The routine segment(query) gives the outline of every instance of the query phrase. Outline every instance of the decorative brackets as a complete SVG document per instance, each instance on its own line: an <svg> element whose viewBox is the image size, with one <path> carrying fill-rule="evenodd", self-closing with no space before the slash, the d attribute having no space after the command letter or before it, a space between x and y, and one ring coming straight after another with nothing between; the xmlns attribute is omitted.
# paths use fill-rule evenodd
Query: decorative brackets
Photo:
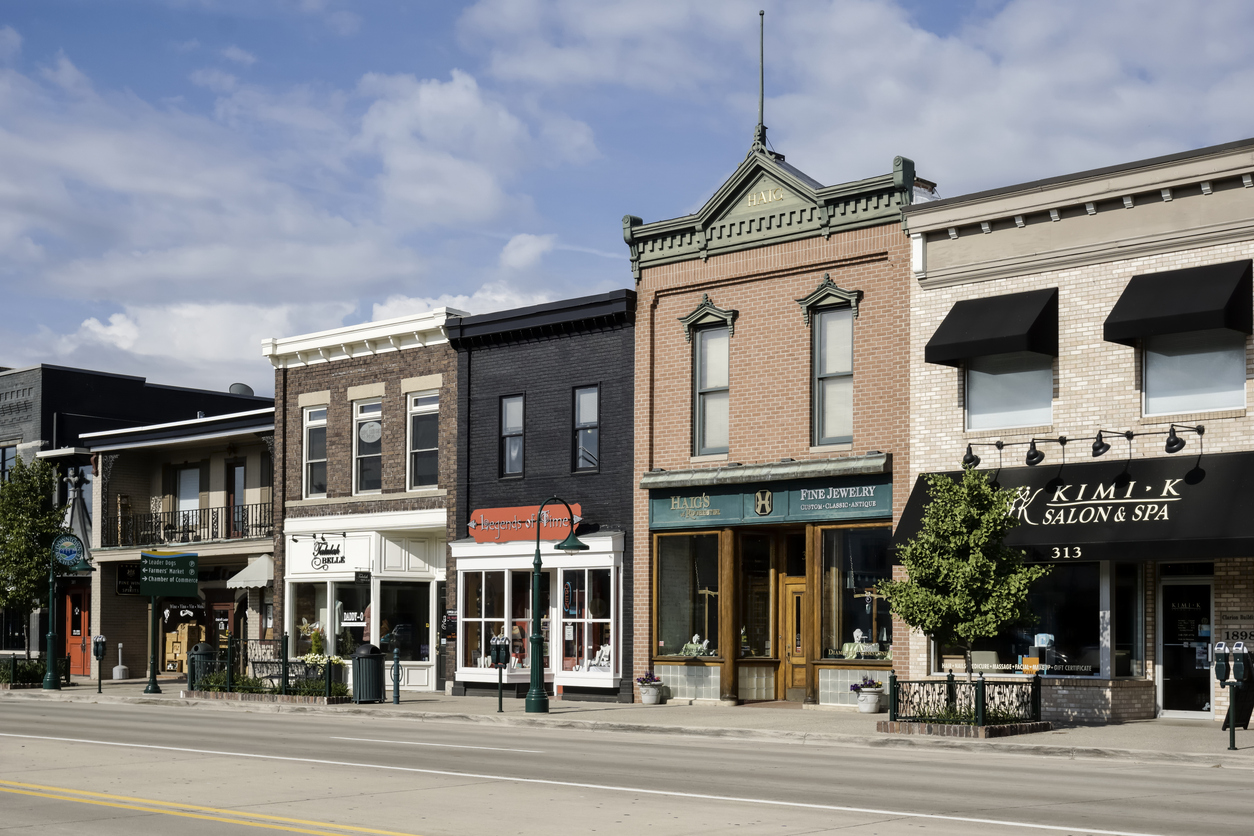
<svg viewBox="0 0 1254 836"><path fill-rule="evenodd" d="M734 323L739 311L721 309L712 303L707 294L703 294L703 300L692 313L678 319L683 324L686 342L691 342L692 330L696 327L717 322L726 325L730 336L734 336Z"/></svg>
<svg viewBox="0 0 1254 836"><path fill-rule="evenodd" d="M822 306L834 304L847 304L852 310L854 317L858 318L858 306L864 294L862 290L845 290L840 288L830 279L830 275L825 273L822 282L811 294L795 301L801 306L804 320L807 327L811 324L812 313L814 309Z"/></svg>

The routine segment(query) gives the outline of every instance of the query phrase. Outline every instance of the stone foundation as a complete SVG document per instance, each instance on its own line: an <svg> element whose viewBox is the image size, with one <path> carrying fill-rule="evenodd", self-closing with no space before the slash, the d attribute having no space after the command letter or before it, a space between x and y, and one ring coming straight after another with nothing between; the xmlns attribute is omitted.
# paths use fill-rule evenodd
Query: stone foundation
<svg viewBox="0 0 1254 836"><path fill-rule="evenodd" d="M877 732L896 734L941 736L959 738L984 739L995 738L1048 731L1052 730L1052 723L1046 722L1004 724L983 726L892 721L878 721L876 725Z"/></svg>
<svg viewBox="0 0 1254 836"><path fill-rule="evenodd" d="M1152 719L1157 716L1155 683L1149 680L1047 679L1042 680L1042 719L1057 722L1088 724L1120 723L1135 720Z"/></svg>

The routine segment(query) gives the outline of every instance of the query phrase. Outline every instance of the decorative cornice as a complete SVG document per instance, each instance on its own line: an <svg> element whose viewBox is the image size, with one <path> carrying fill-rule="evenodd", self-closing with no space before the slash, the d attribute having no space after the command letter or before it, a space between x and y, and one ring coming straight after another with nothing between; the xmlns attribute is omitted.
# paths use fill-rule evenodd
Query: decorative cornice
<svg viewBox="0 0 1254 836"><path fill-rule="evenodd" d="M813 310L818 307L830 304L844 304L851 307L855 320L859 313L859 304L863 297L863 290L844 290L831 281L830 274L825 273L821 284L812 293L801 299L794 300L801 306L804 320L807 327L811 324Z"/></svg>
<svg viewBox="0 0 1254 836"><path fill-rule="evenodd" d="M269 358L274 368L292 368L448 343L445 321L450 317L470 315L463 311L441 307L425 313L375 322L369 322L321 332L282 338L270 338L262 340L262 353Z"/></svg>
<svg viewBox="0 0 1254 836"><path fill-rule="evenodd" d="M720 308L713 304L709 298L708 294L703 294L702 302L689 314L679 319L684 329L686 343L691 341L692 330L698 326L715 322L721 322L728 328L729 336L734 336L734 323L739 311Z"/></svg>
<svg viewBox="0 0 1254 836"><path fill-rule="evenodd" d="M794 462L753 465L737 465L687 470L648 472L641 477L639 487L644 490L748 483L813 478L878 474L892 472L892 454L877 452L870 452L865 455Z"/></svg>

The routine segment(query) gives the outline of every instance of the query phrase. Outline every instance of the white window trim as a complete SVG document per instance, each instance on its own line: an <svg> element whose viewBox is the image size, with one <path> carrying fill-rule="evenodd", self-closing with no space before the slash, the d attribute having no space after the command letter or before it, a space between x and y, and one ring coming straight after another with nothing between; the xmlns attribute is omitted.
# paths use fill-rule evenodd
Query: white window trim
<svg viewBox="0 0 1254 836"><path fill-rule="evenodd" d="M302 496L307 499L326 498L327 492L315 493L310 492L308 469L310 463L308 433L311 428L327 428L326 405L304 407L302 414ZM324 415L323 419L311 421L310 414L320 409ZM326 449L326 440L324 434L324 450L329 453ZM328 459L317 460L326 464Z"/></svg>
<svg viewBox="0 0 1254 836"><path fill-rule="evenodd" d="M730 453L731 424L730 391L731 365L730 351L731 343L731 326L721 324L714 327L697 329L694 335L693 345L694 351L692 368L693 376L692 382L694 403L693 415L694 427L694 456L701 457ZM723 387L711 388L703 390L700 384L702 372L701 357L701 348L703 336L708 333L720 330L727 331L727 385ZM726 391L728 399L728 443L727 447L715 448L705 446L704 429L704 396Z"/></svg>
<svg viewBox="0 0 1254 836"><path fill-rule="evenodd" d="M420 398L433 397L440 397L439 389L407 393L406 462L406 488L407 492L425 491L439 488L438 462L438 427L437 432L437 482L429 485L415 485L412 462L414 450L413 443L413 415L434 414L439 415L440 406L438 402L433 406L429 405L418 406L417 402Z"/></svg>
<svg viewBox="0 0 1254 836"><path fill-rule="evenodd" d="M852 381L855 376L854 361L856 310L852 305L840 305L818 309L813 312L814 331L811 336L812 376L812 397L813 447L827 447L835 445L853 444L851 419L851 435L847 437L826 438L822 435L824 418L822 385L825 380L843 378L848 378ZM835 372L824 375L820 372L821 360L822 319L824 315L845 309L851 312L850 333L850 367L848 372Z"/></svg>
<svg viewBox="0 0 1254 836"><path fill-rule="evenodd" d="M572 415L572 473L583 474L600 472L600 467L601 440L600 435L602 412L600 398L600 383L573 386L572 393L573 410ZM597 434L596 445L597 445L596 462L592 467L579 467L579 432L584 429L595 429ZM596 421L586 426L580 426L578 419L578 393L589 389L595 390L596 396Z"/></svg>
<svg viewBox="0 0 1254 836"><path fill-rule="evenodd" d="M375 397L352 402L352 422L351 426L352 438L352 472L353 496L366 495L378 495L382 493L382 483L379 489L365 490L360 490L358 483L358 462L359 458L358 449L358 424L363 420L359 410L364 406L375 404L380 404L380 412L376 419L382 427L383 418L382 411L382 399ZM379 454L380 464L380 472L382 475L382 449Z"/></svg>

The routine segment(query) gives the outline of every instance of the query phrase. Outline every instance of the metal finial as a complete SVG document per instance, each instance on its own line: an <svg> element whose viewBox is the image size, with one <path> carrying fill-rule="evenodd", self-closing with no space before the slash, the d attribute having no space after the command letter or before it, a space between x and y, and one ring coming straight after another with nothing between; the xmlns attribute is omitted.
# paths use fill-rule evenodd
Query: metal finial
<svg viewBox="0 0 1254 836"><path fill-rule="evenodd" d="M754 144L765 147L766 135L766 128L764 124L764 10L760 10L760 38L759 87L758 120L755 131Z"/></svg>

